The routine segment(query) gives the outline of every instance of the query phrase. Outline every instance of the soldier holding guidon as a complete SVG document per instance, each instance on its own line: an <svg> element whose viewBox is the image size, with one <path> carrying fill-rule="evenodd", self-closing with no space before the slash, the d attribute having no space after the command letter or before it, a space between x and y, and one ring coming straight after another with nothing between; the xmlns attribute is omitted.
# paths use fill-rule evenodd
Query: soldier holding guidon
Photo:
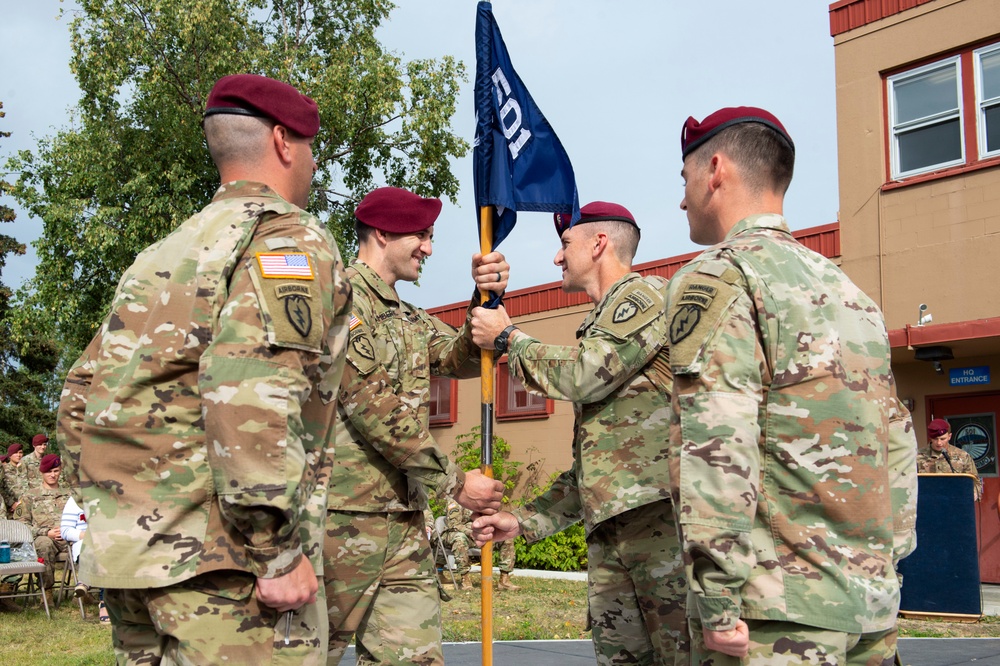
<svg viewBox="0 0 1000 666"><path fill-rule="evenodd" d="M509 369L531 392L574 403L573 467L561 474L546 492L517 510L479 518L473 524L478 543L524 535L530 543L584 520L588 546L589 618L598 664L672 664L686 654L683 597L686 589L669 494L667 442L663 434L668 422L670 404L665 279L641 276L630 269L641 233L628 209L614 203L594 202L582 207L580 221L571 227L563 216L556 215L556 228L562 242L554 263L562 268L562 289L567 292L584 291L596 305L577 331L578 345L561 346L542 343L514 326L503 308L474 310L473 333L478 345L508 354Z"/></svg>
<svg viewBox="0 0 1000 666"><path fill-rule="evenodd" d="M437 198L424 198L403 189L388 187L369 192L355 210L359 250L357 260L346 270L355 293L346 364L341 389L325 548L327 597L331 640L328 664L338 664L353 635L356 639L359 664L442 664L439 590L433 556L423 523L428 493L452 497L469 508L484 513L498 510L504 485L475 471L464 473L440 448L429 431L430 376L478 377L480 352L472 340L467 323L459 331L399 298L394 287L399 280L416 281L424 259L432 254L431 239L442 204ZM473 256L472 275L478 288L500 292L506 288L509 267L500 252Z"/></svg>

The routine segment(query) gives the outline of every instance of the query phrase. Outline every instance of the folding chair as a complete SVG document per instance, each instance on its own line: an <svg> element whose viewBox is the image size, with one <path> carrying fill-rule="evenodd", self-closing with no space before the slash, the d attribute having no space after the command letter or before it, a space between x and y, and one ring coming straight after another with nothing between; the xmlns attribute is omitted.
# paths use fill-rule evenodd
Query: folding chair
<svg viewBox="0 0 1000 666"><path fill-rule="evenodd" d="M79 582L72 554L72 544L68 544L67 550L59 555L59 561L63 563L63 570L60 585L55 600L55 604L58 609L65 597L75 594L75 587ZM86 615L82 598L77 598L78 603L82 619L86 619Z"/></svg>
<svg viewBox="0 0 1000 666"><path fill-rule="evenodd" d="M45 571L45 565L39 562L34 548L31 530L27 525L17 521L0 519L0 541L7 541L11 546L12 554L19 553L24 553L18 560L7 563L0 563L0 579L14 575L27 575L27 581L24 592L18 592L22 584L15 585L14 594L1 594L0 598L23 598L25 607L28 598L35 596L41 597L48 619L52 620L44 590L42 576ZM37 591L34 590L37 583Z"/></svg>

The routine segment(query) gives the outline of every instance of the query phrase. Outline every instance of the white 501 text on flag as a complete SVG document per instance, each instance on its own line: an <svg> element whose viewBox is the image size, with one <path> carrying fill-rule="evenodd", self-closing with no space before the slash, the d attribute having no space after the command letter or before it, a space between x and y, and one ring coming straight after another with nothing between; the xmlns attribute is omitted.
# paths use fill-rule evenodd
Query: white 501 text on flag
<svg viewBox="0 0 1000 666"><path fill-rule="evenodd" d="M256 255L263 278L279 278L313 280L314 275L308 255L301 253L257 253Z"/></svg>

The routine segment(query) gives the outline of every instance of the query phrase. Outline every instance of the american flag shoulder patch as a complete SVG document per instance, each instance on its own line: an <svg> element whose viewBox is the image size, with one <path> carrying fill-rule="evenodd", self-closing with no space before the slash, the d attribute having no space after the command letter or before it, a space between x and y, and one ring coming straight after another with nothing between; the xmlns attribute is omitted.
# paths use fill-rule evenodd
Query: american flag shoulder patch
<svg viewBox="0 0 1000 666"><path fill-rule="evenodd" d="M272 278L314 280L315 278L310 259L306 253L255 253L263 278Z"/></svg>
<svg viewBox="0 0 1000 666"><path fill-rule="evenodd" d="M349 323L349 330L352 331L356 328L362 324L362 322L356 315L352 313Z"/></svg>

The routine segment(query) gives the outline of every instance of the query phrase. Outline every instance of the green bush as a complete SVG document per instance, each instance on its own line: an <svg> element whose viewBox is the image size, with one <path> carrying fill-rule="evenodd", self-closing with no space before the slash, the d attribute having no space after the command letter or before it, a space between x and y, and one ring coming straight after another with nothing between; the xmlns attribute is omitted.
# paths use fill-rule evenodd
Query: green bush
<svg viewBox="0 0 1000 666"><path fill-rule="evenodd" d="M564 530L528 546L520 536L515 541L515 547L517 566L523 568L562 571L576 571L585 570L587 566L587 546L585 538L585 530L582 523L577 523Z"/></svg>

